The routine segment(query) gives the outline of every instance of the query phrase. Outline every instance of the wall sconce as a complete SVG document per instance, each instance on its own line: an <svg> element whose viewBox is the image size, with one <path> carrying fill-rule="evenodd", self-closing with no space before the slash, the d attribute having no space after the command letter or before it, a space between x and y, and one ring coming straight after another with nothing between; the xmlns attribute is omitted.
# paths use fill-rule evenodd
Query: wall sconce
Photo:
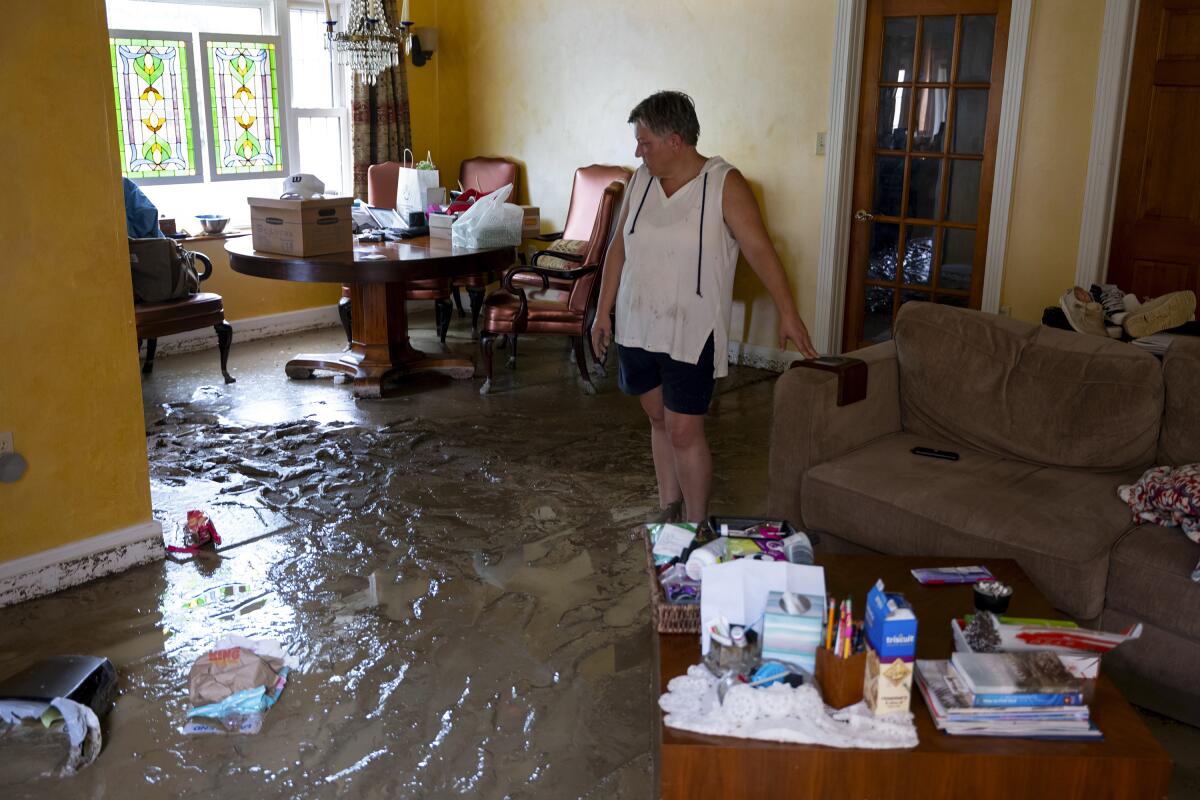
<svg viewBox="0 0 1200 800"><path fill-rule="evenodd" d="M408 43L412 63L414 67L421 67L432 57L437 46L438 34L437 27L413 27L411 31Z"/></svg>

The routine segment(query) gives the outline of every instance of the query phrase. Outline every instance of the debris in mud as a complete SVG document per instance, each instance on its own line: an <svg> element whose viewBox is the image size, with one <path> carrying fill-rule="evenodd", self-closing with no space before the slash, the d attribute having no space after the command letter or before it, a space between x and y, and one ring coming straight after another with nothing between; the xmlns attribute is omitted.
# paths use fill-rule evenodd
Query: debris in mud
<svg viewBox="0 0 1200 800"><path fill-rule="evenodd" d="M231 733L256 734L262 729L264 715L277 701L286 685L290 669L287 656L278 642L270 639L255 640L239 636L227 636L217 642L215 649L199 657L192 665L189 677L189 697L193 706L188 712L188 721L182 732L186 734Z"/></svg>
<svg viewBox="0 0 1200 800"><path fill-rule="evenodd" d="M43 659L0 682L0 785L19 783L41 777L67 777L93 762L101 750L102 741L99 720L112 706L116 693L116 672L109 659L90 656L57 656Z"/></svg>

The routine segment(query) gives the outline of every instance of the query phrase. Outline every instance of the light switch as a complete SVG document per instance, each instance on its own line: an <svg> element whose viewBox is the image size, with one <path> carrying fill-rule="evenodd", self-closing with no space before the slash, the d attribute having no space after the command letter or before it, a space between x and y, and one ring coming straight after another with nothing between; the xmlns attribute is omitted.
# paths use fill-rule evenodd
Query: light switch
<svg viewBox="0 0 1200 800"><path fill-rule="evenodd" d="M826 131L821 131L816 134L815 154L821 156L825 155L826 151Z"/></svg>

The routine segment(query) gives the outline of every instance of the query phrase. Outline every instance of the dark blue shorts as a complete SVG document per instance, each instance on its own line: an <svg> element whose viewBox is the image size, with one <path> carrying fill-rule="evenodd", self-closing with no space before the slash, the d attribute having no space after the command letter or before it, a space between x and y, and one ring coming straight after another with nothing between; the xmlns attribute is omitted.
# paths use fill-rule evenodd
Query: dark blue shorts
<svg viewBox="0 0 1200 800"><path fill-rule="evenodd" d="M664 406L670 411L681 414L702 415L707 414L714 390L714 338L710 335L696 365L690 364L673 359L667 354L618 345L619 374L618 381L620 389L626 394L639 396L662 385Z"/></svg>

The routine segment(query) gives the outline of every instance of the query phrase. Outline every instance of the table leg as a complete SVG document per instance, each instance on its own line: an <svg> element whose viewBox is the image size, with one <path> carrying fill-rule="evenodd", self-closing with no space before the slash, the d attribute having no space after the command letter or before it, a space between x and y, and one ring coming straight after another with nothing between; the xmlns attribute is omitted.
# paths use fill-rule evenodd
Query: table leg
<svg viewBox="0 0 1200 800"><path fill-rule="evenodd" d="M290 378L309 378L316 369L328 370L351 376L355 395L370 398L382 397L385 379L393 372L436 371L458 379L473 378L475 364L469 359L442 355L430 356L412 347L408 335L404 283L383 284L351 284L352 345L349 351L330 354L302 354L286 363L285 372Z"/></svg>

